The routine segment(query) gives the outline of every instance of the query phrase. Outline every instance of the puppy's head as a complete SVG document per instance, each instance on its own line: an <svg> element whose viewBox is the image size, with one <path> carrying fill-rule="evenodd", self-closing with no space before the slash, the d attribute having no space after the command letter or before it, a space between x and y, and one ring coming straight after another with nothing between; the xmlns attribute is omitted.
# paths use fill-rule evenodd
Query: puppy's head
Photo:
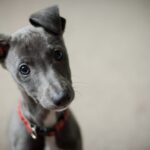
<svg viewBox="0 0 150 150"><path fill-rule="evenodd" d="M24 92L36 102L38 102L43 108L48 109L55 109L59 110L65 107L73 100L74 96L74 92L72 87L71 76L68 59L67 52L63 40L63 34L65 27L65 18L60 17L58 9L55 5L54 7L47 8L33 14L30 18L30 22L33 26L28 26L19 30L10 36L0 34L0 62L11 74L17 83L20 89Z"/></svg>

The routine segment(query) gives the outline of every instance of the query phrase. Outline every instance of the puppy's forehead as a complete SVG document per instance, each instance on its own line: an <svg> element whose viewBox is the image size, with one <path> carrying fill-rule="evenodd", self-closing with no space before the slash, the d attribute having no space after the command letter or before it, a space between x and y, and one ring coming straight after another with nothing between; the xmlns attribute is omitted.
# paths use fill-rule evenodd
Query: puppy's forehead
<svg viewBox="0 0 150 150"><path fill-rule="evenodd" d="M22 39L23 37L24 36L32 32L40 32L41 34L45 32L44 31L43 28L39 27L37 28L30 25L26 26L22 28L21 28L12 34L12 37L18 37L16 36L22 35Z"/></svg>
<svg viewBox="0 0 150 150"><path fill-rule="evenodd" d="M21 29L16 32L12 35L12 38L11 45L15 50L23 52L23 51L34 52L41 52L38 50L42 49L40 50L46 50L50 45L50 43L48 43L48 36L42 28L35 28L31 26L27 26L27 27ZM50 39L50 34L49 37Z"/></svg>

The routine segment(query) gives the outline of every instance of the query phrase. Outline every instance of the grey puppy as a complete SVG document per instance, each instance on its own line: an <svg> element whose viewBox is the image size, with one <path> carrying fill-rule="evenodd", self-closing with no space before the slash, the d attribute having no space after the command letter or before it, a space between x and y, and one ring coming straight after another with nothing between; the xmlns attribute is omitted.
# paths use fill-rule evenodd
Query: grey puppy
<svg viewBox="0 0 150 150"><path fill-rule="evenodd" d="M59 15L59 11L57 6L53 6L39 11L31 15L29 20L30 20L31 25L23 28L19 30L10 36L2 34L0 34L0 62L4 68L6 68L11 74L18 86L22 95L19 102L18 111L13 114L10 131L10 149L13 150L82 150L82 146L80 130L76 121L73 115L69 109L66 110L67 106L70 104L74 97L74 91L72 87L71 75L67 53L63 38L63 34L65 27L66 20Z"/></svg>

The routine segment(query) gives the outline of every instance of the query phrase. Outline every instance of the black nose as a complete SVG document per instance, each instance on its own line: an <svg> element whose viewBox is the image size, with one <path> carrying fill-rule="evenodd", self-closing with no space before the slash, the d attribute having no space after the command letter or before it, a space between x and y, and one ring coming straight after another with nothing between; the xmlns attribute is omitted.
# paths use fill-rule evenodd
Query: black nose
<svg viewBox="0 0 150 150"><path fill-rule="evenodd" d="M54 104L57 106L64 106L68 104L72 101L72 97L70 93L71 92L65 91L63 92L57 96L58 97L54 99Z"/></svg>

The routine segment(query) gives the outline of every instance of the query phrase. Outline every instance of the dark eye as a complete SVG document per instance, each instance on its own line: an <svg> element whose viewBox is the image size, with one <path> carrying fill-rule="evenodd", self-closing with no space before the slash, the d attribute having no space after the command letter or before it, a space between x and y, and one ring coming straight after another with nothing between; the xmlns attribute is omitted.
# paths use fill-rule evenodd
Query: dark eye
<svg viewBox="0 0 150 150"><path fill-rule="evenodd" d="M19 72L23 75L29 75L30 73L30 68L27 66L29 65L23 64L21 66L20 64Z"/></svg>
<svg viewBox="0 0 150 150"><path fill-rule="evenodd" d="M54 53L54 57L56 61L60 61L64 58L64 54L63 51L59 50L55 50Z"/></svg>

